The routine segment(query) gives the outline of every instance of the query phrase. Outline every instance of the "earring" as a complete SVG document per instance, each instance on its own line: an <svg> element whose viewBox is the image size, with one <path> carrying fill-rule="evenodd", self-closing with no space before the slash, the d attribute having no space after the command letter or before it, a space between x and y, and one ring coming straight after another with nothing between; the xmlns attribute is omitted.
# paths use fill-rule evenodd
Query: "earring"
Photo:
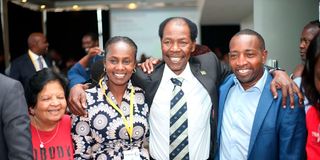
<svg viewBox="0 0 320 160"><path fill-rule="evenodd" d="M132 72L133 73L137 72L136 71L135 67Z"/></svg>
<svg viewBox="0 0 320 160"><path fill-rule="evenodd" d="M104 67L103 71L106 73L106 68Z"/></svg>

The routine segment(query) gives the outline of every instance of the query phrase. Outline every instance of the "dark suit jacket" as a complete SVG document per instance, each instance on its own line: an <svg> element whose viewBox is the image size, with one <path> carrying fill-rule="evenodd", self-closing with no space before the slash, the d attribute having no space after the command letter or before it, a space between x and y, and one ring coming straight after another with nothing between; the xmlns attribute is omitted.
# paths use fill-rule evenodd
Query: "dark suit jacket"
<svg viewBox="0 0 320 160"><path fill-rule="evenodd" d="M30 123L28 115L27 106L22 86L18 81L12 79L0 74L0 128L0 154L1 160L8 160L6 159L15 160L32 160L32 146L30 128L29 129Z"/></svg>
<svg viewBox="0 0 320 160"><path fill-rule="evenodd" d="M286 109L283 109L281 104L282 100L282 93L278 90L279 98L274 99L270 89L270 85L272 78L270 74L268 74L267 80L261 95L255 115L249 144L248 155L248 160L278 160L276 159L285 160L293 159L297 160L305 159L306 126L305 125L305 114L304 107L299 107L297 97L295 97L296 106L293 110L289 106L289 98L288 100ZM221 126L225 102L230 88L234 85L233 74L227 78L227 80L221 86L220 90L219 105L218 132L218 142L220 146ZM219 152L217 152L216 159L219 159ZM239 103L245 103L244 101Z"/></svg>
<svg viewBox="0 0 320 160"><path fill-rule="evenodd" d="M11 64L10 73L10 77L11 77L21 82L25 89L28 84L29 79L36 73L36 70L28 53L26 53L14 60ZM44 58L49 68L52 66L52 65L49 60L45 57Z"/></svg>
<svg viewBox="0 0 320 160"><path fill-rule="evenodd" d="M226 76L230 74L230 68L226 65L221 63L218 59L214 53L211 52L204 54L190 57L189 62L190 67L193 74L205 88L210 96L213 105L212 110L213 116L211 124L212 144L213 145L212 149L214 149L215 143L215 135L217 126L218 96L218 88L220 84ZM163 74L165 63L163 62L156 66L153 73L150 76L141 71L140 67L132 78L134 84L140 87L145 90L145 95L146 101L150 107L161 81Z"/></svg>

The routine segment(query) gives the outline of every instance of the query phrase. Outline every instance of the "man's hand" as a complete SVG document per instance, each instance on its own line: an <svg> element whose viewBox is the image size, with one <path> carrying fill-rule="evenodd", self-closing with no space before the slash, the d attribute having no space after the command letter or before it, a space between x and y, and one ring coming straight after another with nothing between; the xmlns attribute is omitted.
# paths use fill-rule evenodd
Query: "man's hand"
<svg viewBox="0 0 320 160"><path fill-rule="evenodd" d="M74 86L73 86L70 91L69 98L69 108L72 113L76 115L82 116L86 116L87 114L85 110L86 106L86 97L85 92L84 90L88 88L88 85L86 84L78 84Z"/></svg>
<svg viewBox="0 0 320 160"><path fill-rule="evenodd" d="M160 60L158 59L152 58L148 58L150 59L146 59L146 61L142 63L139 63L138 66L142 68L140 69L144 70L142 71L148 74L151 74L154 70L154 65L158 64L159 62L160 64Z"/></svg>
<svg viewBox="0 0 320 160"><path fill-rule="evenodd" d="M102 50L98 47L91 47L93 48L89 48L88 53L87 53L89 57L93 57L97 55L102 53L104 51Z"/></svg>
<svg viewBox="0 0 320 160"><path fill-rule="evenodd" d="M292 109L294 106L294 93L296 93L298 95L299 99L299 104L302 105L304 97L299 88L289 76L283 71L277 70L273 72L273 77L274 77L271 83L271 90L274 97L275 98L277 98L278 97L277 90L281 88L282 92L282 97L283 95L282 102L282 106L285 107L286 105L286 101L289 94L290 98L290 105Z"/></svg>

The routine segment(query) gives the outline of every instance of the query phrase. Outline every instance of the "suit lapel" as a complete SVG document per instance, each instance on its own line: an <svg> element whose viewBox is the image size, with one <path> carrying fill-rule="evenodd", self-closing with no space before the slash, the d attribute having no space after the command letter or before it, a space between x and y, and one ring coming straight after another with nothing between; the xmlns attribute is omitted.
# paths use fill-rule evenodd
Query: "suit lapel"
<svg viewBox="0 0 320 160"><path fill-rule="evenodd" d="M273 97L271 92L270 89L270 85L272 78L270 74L269 73L263 90L259 101L257 110L256 111L254 120L252 128L249 146L248 154L248 158L249 158L253 148L255 142L258 134L265 118L270 108L273 101Z"/></svg>
<svg viewBox="0 0 320 160"><path fill-rule="evenodd" d="M31 70L32 73L36 73L36 69L29 54L27 52L26 56L27 58L26 65L28 66L32 66L29 68L32 68L32 72Z"/></svg>

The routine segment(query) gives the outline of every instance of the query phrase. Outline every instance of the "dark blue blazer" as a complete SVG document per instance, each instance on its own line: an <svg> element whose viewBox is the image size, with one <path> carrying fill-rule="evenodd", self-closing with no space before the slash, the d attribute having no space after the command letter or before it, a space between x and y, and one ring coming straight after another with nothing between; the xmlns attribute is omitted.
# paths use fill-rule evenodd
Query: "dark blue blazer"
<svg viewBox="0 0 320 160"><path fill-rule="evenodd" d="M270 89L270 85L272 78L270 74L268 74L267 80L260 98L254 119L250 140L248 152L248 160L278 160L276 159L285 160L296 160L305 159L306 128L305 121L305 115L304 108L298 105L297 101L297 97L295 97L295 108L291 109L288 105L284 110L281 104L282 98L281 91L278 90L278 98L274 99ZM232 73L220 87L218 119L217 139L218 143L218 149L215 159L219 159L219 151L221 132L221 126L225 102L230 89L234 84L233 76L236 76ZM286 104L290 104L288 100Z"/></svg>
<svg viewBox="0 0 320 160"><path fill-rule="evenodd" d="M28 84L29 79L36 73L36 70L28 53L26 53L17 58L11 63L10 74L9 76L21 82L25 89ZM44 58L49 68L53 66L52 65L49 60L45 57Z"/></svg>

